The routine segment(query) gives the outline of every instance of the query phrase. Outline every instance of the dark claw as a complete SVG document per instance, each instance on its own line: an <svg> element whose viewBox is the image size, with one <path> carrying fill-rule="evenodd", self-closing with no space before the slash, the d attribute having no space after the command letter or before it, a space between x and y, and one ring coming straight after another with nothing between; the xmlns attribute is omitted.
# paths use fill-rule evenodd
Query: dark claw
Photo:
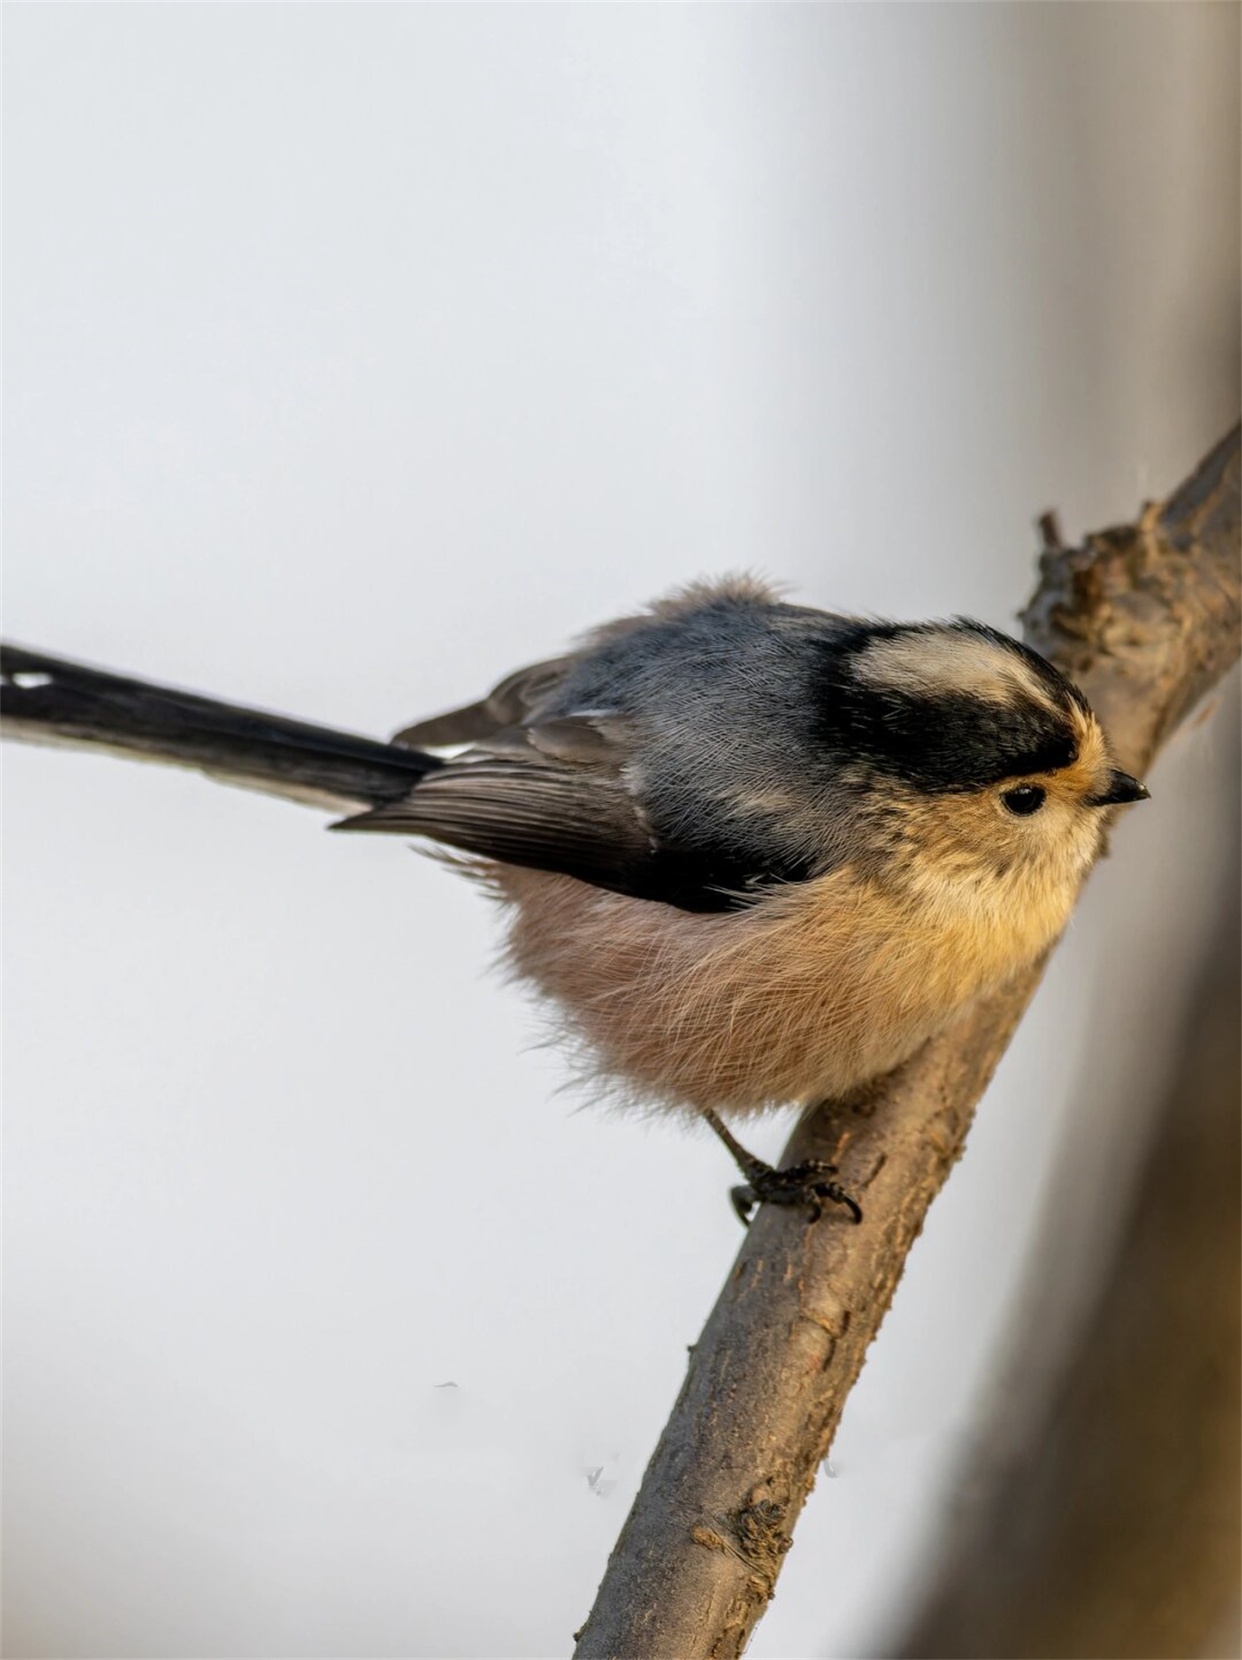
<svg viewBox="0 0 1242 1660"><path fill-rule="evenodd" d="M809 1209L809 1223L819 1221L826 1200L848 1209L856 1225L864 1219L861 1207L834 1179L837 1167L817 1160L809 1160L784 1170L778 1170L754 1160L748 1183L732 1189L730 1196L735 1211L744 1225L748 1225L757 1204L804 1205Z"/></svg>
<svg viewBox="0 0 1242 1660"><path fill-rule="evenodd" d="M748 1184L733 1187L730 1191L730 1197L734 1210L743 1226L749 1226L752 1213L759 1201L754 1189Z"/></svg>

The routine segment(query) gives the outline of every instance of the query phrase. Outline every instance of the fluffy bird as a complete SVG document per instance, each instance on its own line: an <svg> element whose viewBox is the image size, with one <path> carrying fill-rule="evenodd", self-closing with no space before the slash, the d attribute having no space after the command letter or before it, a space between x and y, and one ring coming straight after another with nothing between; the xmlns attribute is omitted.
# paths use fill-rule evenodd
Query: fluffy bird
<svg viewBox="0 0 1242 1660"><path fill-rule="evenodd" d="M630 1101L706 1117L738 1159L748 1182L733 1195L744 1219L758 1200L860 1209L822 1164L775 1172L745 1152L722 1121L779 1105L846 1097L903 1062L969 1002L1034 959L1058 936L1101 841L1107 808L1145 798L1145 786L1117 767L1084 694L1030 647L973 620L893 624L785 604L765 585L738 579L696 586L590 634L571 653L512 674L480 702L403 729L389 745L267 715L5 647L2 700L10 736L93 744L185 765L311 803L355 810L334 829L428 838L485 885L508 912L508 961L554 1008L559 1028L593 1072Z"/></svg>

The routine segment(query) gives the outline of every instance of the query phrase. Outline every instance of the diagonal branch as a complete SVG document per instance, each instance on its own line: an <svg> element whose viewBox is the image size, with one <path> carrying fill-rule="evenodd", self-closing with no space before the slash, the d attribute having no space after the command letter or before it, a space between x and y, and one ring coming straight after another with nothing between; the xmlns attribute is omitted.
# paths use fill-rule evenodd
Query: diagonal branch
<svg viewBox="0 0 1242 1660"><path fill-rule="evenodd" d="M815 1156L838 1163L848 1190L863 1196L866 1220L861 1228L828 1219L810 1228L799 1215L767 1206L759 1212L691 1358L687 1377L612 1556L590 1617L578 1637L577 1659L719 1660L740 1654L772 1593L792 1532L927 1211L963 1147L975 1107L1038 982L1038 966L971 1009L858 1108L822 1107L801 1121L784 1155L789 1163ZM1124 766L1141 774L1178 724L1239 656L1241 603L1238 551L1242 448L1235 428L1166 502L1145 507L1137 523L1091 535L1080 549L1066 549L1046 531L1039 585L1024 615L1027 639L1083 685Z"/></svg>

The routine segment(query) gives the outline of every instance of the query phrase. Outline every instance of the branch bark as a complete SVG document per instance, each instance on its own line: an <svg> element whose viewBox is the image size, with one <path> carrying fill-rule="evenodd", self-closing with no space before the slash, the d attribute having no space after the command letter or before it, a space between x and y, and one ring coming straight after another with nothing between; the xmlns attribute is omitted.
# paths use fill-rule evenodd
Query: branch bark
<svg viewBox="0 0 1242 1660"><path fill-rule="evenodd" d="M576 1660L719 1660L740 1654L770 1598L799 1515L929 1207L963 1148L975 1107L1041 976L1037 966L971 1009L858 1107L821 1106L799 1124L785 1153L787 1162L823 1157L840 1165L844 1184L863 1199L866 1221L860 1228L830 1218L811 1228L795 1213L764 1206L751 1228L691 1358L687 1377L611 1558L590 1617L579 1634ZM1235 428L1166 502L1146 506L1136 523L1091 535L1081 548L1063 548L1047 533L1036 592L1024 615L1026 638L1083 686L1112 740L1122 766L1141 775L1178 724L1239 656L1242 597L1238 558L1242 444Z"/></svg>

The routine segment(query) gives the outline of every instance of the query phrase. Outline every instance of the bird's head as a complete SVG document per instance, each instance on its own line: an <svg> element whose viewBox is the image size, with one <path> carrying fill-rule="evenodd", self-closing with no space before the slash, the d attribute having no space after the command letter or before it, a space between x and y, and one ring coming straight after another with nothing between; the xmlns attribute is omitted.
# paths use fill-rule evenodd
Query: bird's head
<svg viewBox="0 0 1242 1660"><path fill-rule="evenodd" d="M905 821L904 844L968 874L1040 873L1048 882L1077 883L1098 850L1108 808L1147 798L1145 785L1115 765L1104 733L1082 692L1038 653L994 629L964 618L944 623L866 625L834 662L832 695L824 699L823 716L835 751L848 754L895 826Z"/></svg>

